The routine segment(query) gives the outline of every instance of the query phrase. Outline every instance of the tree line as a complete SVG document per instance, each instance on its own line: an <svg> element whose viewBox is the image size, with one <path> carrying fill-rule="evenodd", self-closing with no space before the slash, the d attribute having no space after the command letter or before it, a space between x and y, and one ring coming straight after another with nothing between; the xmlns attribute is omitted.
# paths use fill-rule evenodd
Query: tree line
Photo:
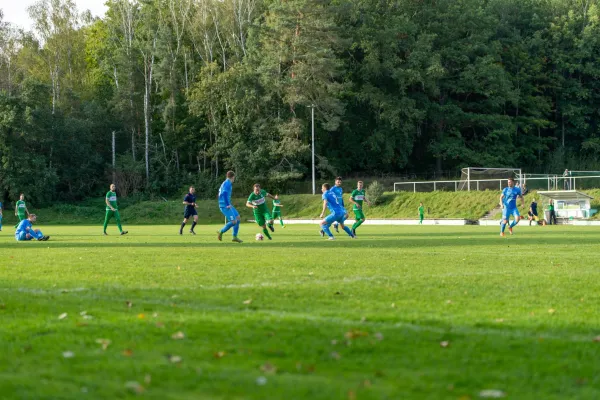
<svg viewBox="0 0 600 400"><path fill-rule="evenodd" d="M600 169L599 111L600 107L600 0L109 0L107 14L99 19L77 9L73 0L40 0L28 9L34 28L27 32L0 20L0 197L13 197L24 190L40 202L81 199L98 192L114 179L124 193L170 193L191 181L208 186L212 195L225 170L233 168L242 179L260 179L278 187L310 177L311 106L315 113L317 176L354 173L399 175L410 172L430 176L467 166L518 167L534 172L559 171L565 168Z"/></svg>

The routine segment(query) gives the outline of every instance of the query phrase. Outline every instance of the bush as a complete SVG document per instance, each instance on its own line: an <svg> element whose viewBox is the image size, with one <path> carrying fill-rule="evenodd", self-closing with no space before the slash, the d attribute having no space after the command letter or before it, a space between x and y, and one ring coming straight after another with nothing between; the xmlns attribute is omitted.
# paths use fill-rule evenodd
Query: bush
<svg viewBox="0 0 600 400"><path fill-rule="evenodd" d="M384 186L378 182L374 180L368 187L366 192L369 200L370 200L373 205L377 205L382 203L384 191Z"/></svg>

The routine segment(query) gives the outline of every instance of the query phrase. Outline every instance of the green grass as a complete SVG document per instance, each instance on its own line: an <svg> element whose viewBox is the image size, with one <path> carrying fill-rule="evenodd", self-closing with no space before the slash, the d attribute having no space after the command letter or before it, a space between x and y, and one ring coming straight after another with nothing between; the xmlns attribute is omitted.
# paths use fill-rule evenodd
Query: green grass
<svg viewBox="0 0 600 400"><path fill-rule="evenodd" d="M2 399L328 399L477 399L482 390L497 389L514 399L600 399L600 344L592 339L600 334L600 272L598 268L600 229L589 227L517 227L515 237L500 239L496 228L476 227L360 227L360 240L351 240L341 233L334 243L317 237L315 226L291 226L276 231L273 242L254 242L257 226L245 223L240 229L244 244L215 241L216 226L198 226L199 236L176 235L177 226L127 226L131 235L120 237L111 225L108 237L99 236L100 226L42 226L44 233L53 236L49 242L15 243L10 228L0 234L0 389ZM96 339L109 339L111 343L104 351ZM175 332L184 332L184 339L172 339ZM75 353L73 358L62 357L68 351Z"/></svg>

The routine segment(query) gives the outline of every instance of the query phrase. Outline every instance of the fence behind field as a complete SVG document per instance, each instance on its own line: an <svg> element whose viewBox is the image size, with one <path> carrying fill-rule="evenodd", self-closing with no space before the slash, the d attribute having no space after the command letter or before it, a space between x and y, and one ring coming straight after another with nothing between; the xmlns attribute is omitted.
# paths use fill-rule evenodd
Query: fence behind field
<svg viewBox="0 0 600 400"><path fill-rule="evenodd" d="M394 192L402 191L413 192L452 191L471 191L500 190L507 185L507 179L481 179L477 180L463 180L429 181L394 182ZM600 188L600 175L586 176L562 176L558 175L536 176L528 176L524 175L515 179L520 184L525 185L526 190L579 190L596 188Z"/></svg>

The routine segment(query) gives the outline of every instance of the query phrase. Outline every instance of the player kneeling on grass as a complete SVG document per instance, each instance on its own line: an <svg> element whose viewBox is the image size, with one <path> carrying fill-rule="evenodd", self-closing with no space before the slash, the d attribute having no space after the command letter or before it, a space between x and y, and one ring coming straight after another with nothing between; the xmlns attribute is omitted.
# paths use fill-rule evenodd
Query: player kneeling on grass
<svg viewBox="0 0 600 400"><path fill-rule="evenodd" d="M319 218L323 218L326 209L329 207L330 213L321 223L321 231L327 234L329 240L333 240L335 239L329 228L333 222L337 222L342 228L351 238L356 238L352 232L348 227L344 226L344 222L346 215L346 211L339 203L335 193L330 190L330 186L327 182L322 185L323 210Z"/></svg>
<svg viewBox="0 0 600 400"><path fill-rule="evenodd" d="M513 178L508 178L508 187L504 188L500 197L500 204L503 208L503 212L501 226L501 231L500 236L504 236L504 231L506 226L509 222L510 216L513 215L514 219L512 223L509 226L509 231L512 236L513 232L513 227L519 223L520 215L517 206L517 198L521 199L522 208L525 206L521 190L519 187L515 187Z"/></svg>
<svg viewBox="0 0 600 400"><path fill-rule="evenodd" d="M258 183L253 186L253 192L249 195L246 206L253 209L254 217L257 224L263 228L263 232L270 241L272 239L267 229L267 223L270 230L274 233L274 229L273 225L274 221L267 207L266 201L266 197L274 199L276 198L260 187Z"/></svg>
<svg viewBox="0 0 600 400"><path fill-rule="evenodd" d="M38 229L33 229L33 224L37 218L35 214L29 214L29 216L18 224L15 234L15 239L18 241L26 241L30 240L35 239L39 241L44 241L48 240L51 236L44 236L42 232Z"/></svg>
<svg viewBox="0 0 600 400"><path fill-rule="evenodd" d="M364 223L366 219L363 210L363 201L366 201L368 205L372 205L365 195L365 191L362 186L364 185L362 181L357 181L357 187L351 194L350 201L354 204L353 209L355 216L355 222L352 227L352 233L356 236L356 230L360 225Z"/></svg>

